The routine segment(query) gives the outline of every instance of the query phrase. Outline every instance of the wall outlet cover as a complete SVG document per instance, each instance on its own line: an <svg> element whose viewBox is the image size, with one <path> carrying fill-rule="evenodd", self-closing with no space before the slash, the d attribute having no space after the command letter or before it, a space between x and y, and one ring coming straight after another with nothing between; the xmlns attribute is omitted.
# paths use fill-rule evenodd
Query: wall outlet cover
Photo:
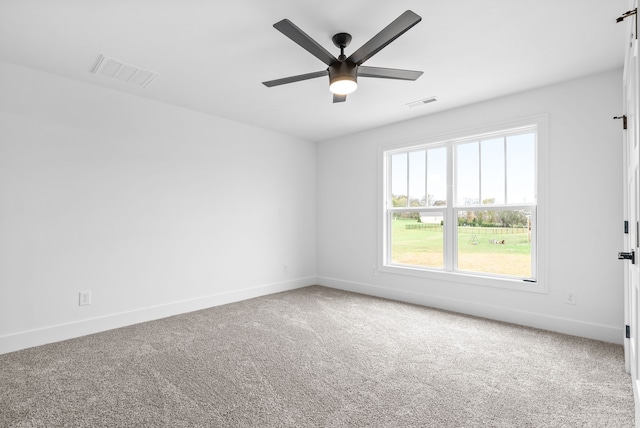
<svg viewBox="0 0 640 428"><path fill-rule="evenodd" d="M81 306L86 305L90 305L92 300L91 291L83 291L79 292L79 305Z"/></svg>
<svg viewBox="0 0 640 428"><path fill-rule="evenodd" d="M576 304L577 296L575 291L571 290L566 290L565 293L565 303L568 304L574 305Z"/></svg>

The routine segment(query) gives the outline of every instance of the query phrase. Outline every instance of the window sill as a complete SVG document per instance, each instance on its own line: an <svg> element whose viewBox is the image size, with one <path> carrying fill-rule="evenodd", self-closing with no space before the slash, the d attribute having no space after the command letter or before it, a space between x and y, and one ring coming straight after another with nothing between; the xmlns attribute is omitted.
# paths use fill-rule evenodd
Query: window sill
<svg viewBox="0 0 640 428"><path fill-rule="evenodd" d="M419 277L430 280L454 282L461 284L465 284L507 289L518 291L538 293L547 293L547 288L540 280L533 282L526 281L518 278L513 278L490 276L486 276L478 274L457 272L451 272L399 265L383 265L378 267L378 271L382 273Z"/></svg>

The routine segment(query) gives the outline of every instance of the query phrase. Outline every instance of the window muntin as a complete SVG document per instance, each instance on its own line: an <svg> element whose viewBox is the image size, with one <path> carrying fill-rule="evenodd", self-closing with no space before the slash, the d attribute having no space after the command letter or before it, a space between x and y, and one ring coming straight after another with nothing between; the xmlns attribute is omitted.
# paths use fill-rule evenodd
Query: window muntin
<svg viewBox="0 0 640 428"><path fill-rule="evenodd" d="M393 190L387 194L386 235L383 265L433 271L456 272L476 275L535 281L537 276L536 246L536 182L537 126L529 126L502 132L385 152L387 179L387 188ZM447 201L455 202L447 207Z"/></svg>
<svg viewBox="0 0 640 428"><path fill-rule="evenodd" d="M388 201L393 207L424 207L445 206L447 199L447 156L446 147L436 147L417 150L412 150L390 155L390 186L391 192L387 195Z"/></svg>
<svg viewBox="0 0 640 428"><path fill-rule="evenodd" d="M456 170L456 206L498 205L517 204L535 204L535 145L536 133L529 131L513 135L491 136L485 139L455 143L455 158L454 162Z"/></svg>

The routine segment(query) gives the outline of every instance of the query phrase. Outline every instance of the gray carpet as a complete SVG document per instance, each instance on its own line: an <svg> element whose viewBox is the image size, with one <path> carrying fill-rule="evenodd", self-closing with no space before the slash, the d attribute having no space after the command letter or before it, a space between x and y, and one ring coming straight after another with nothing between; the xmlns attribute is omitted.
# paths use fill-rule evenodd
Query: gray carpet
<svg viewBox="0 0 640 428"><path fill-rule="evenodd" d="M236 303L7 354L0 356L0 427L500 427L633 427L635 421L630 378L624 372L623 347L315 286Z"/></svg>

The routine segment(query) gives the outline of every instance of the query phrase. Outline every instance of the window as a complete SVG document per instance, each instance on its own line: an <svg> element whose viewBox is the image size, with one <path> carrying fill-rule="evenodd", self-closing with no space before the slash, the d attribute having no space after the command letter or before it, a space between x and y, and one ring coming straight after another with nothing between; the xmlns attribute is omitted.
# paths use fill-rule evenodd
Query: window
<svg viewBox="0 0 640 428"><path fill-rule="evenodd" d="M442 140L382 151L384 183L383 197L381 270L426 276L437 274L442 276L461 275L478 279L478 283L526 286L532 289L539 279L540 267L538 252L540 188L539 163L543 118L525 120L527 124Z"/></svg>

